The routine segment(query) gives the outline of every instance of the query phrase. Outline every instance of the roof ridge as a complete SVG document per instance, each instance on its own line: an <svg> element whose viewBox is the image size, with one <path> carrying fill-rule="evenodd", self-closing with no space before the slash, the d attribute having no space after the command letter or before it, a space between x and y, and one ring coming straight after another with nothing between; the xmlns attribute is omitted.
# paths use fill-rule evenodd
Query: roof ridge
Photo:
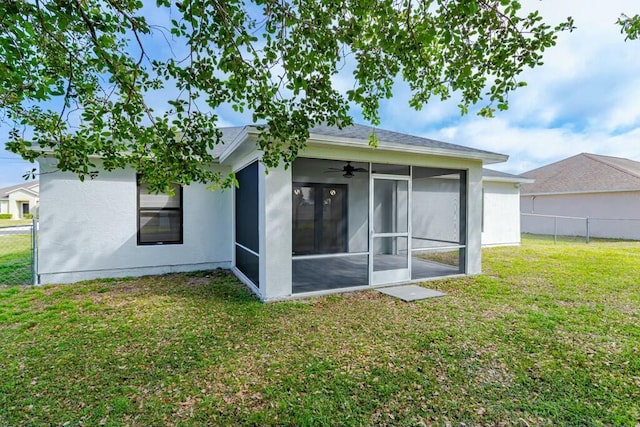
<svg viewBox="0 0 640 427"><path fill-rule="evenodd" d="M578 157L582 154L586 154L584 153L579 153L581 154L576 154L572 156L554 161L554 162L544 165L538 167L522 173L523 174L520 175L525 176L536 171L547 168L550 166L566 161L573 158ZM554 176L556 175L555 173Z"/></svg>
<svg viewBox="0 0 640 427"><path fill-rule="evenodd" d="M640 179L640 175L624 167L615 164L615 163L606 160L602 157L612 157L614 156L606 156L598 155L590 153L581 153L592 160L599 162L610 167L639 179ZM624 158L614 157L618 159L625 160L629 160L633 161L634 160Z"/></svg>

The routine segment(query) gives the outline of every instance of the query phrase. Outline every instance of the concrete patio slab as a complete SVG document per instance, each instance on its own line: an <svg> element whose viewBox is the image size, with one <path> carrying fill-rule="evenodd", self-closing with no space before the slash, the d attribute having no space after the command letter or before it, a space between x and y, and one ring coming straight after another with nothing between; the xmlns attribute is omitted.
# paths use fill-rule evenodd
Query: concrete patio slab
<svg viewBox="0 0 640 427"><path fill-rule="evenodd" d="M406 285L402 286L399 286L376 289L381 293L401 299L406 302L408 302L430 298L441 297L446 295L445 293L415 285Z"/></svg>

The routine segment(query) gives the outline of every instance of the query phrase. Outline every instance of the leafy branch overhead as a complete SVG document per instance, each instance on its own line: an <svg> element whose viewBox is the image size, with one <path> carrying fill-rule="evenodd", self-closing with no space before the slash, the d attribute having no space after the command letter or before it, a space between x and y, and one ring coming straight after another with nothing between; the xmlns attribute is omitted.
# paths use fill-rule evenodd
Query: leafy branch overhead
<svg viewBox="0 0 640 427"><path fill-rule="evenodd" d="M622 33L626 35L626 40L637 40L640 36L640 15L635 15L630 17L625 14L622 14L617 21L617 24L620 25Z"/></svg>
<svg viewBox="0 0 640 427"><path fill-rule="evenodd" d="M45 151L56 158L59 169L77 173L81 179L94 174L98 157L104 170L127 167L136 168L155 189L165 188L169 182L200 182L228 185L232 178L212 172L212 147L219 142L217 108L228 105L238 112L250 112L255 123L266 124L258 143L268 166L291 162L304 146L310 128L319 123L341 126L351 123L349 105L359 105L366 120L378 124L380 101L392 97L394 83L402 78L412 90L411 106L418 109L431 100L457 97L462 114L475 104L485 103L479 114L489 116L508 107L508 94L525 83L517 79L524 69L541 65L543 52L554 45L559 32L573 29L572 19L551 28L537 12L523 12L517 0L348 0L337 2L298 0L185 0L181 2L157 0L155 8L138 0L8 0L0 3L0 103L4 118L12 127L7 148L32 161ZM352 88L343 93L337 90L331 79L352 69ZM148 16L168 16L166 22L153 22Z"/></svg>

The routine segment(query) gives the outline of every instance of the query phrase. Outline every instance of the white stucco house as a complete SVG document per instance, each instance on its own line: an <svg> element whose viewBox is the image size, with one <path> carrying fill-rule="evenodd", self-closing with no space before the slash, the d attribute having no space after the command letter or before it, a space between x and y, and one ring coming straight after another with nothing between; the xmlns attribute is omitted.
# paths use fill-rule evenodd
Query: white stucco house
<svg viewBox="0 0 640 427"><path fill-rule="evenodd" d="M560 235L585 236L588 227L590 237L616 238L640 240L640 162L622 158L586 153L582 153L530 171L521 175L536 180L532 183L523 184L521 191L521 213L534 215L524 215L522 221L522 232L541 234L553 234L555 228ZM555 219L550 216L570 217Z"/></svg>
<svg viewBox="0 0 640 427"><path fill-rule="evenodd" d="M514 184L494 177L483 178L483 165L504 162L508 156L405 134L375 129L380 145L373 150L367 143L373 128L357 125L342 129L324 126L312 129L307 146L290 168L279 167L266 172L256 145L257 128L250 126L223 129L224 142L213 151L219 163L214 167L224 173L235 172L240 187L231 190L211 192L203 185L176 186L175 196L149 194L131 169L100 174L96 179L82 183L72 174L57 172L55 159L40 158L40 188L39 279L41 283L66 283L95 278L131 276L220 268L230 269L264 301L428 280L438 277L481 274L483 181L497 188L485 206L489 210L498 205L502 187L514 194Z"/></svg>
<svg viewBox="0 0 640 427"><path fill-rule="evenodd" d="M39 201L39 180L34 181L26 182L8 187L0 188L0 214L10 214L12 219L22 219L27 214L36 214Z"/></svg>
<svg viewBox="0 0 640 427"><path fill-rule="evenodd" d="M519 245L521 241L520 210L520 189L523 184L532 184L534 180L521 176L483 168L483 180L482 244L485 247Z"/></svg>

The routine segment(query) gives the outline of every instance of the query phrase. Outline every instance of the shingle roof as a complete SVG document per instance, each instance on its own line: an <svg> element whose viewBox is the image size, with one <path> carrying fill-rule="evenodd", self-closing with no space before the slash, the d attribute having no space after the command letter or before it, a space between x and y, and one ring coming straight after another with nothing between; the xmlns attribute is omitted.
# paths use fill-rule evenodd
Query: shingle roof
<svg viewBox="0 0 640 427"><path fill-rule="evenodd" d="M622 158L585 153L581 153L572 157L523 173L522 176L535 179L535 183L522 185L522 194L532 194L615 191L640 190L640 162Z"/></svg>
<svg viewBox="0 0 640 427"><path fill-rule="evenodd" d="M448 150L461 153L494 156L502 156L501 154L440 141L398 132L385 130L359 124L355 124L341 129L337 127L322 125L310 129L310 137L317 136L333 137L349 139L360 142L364 145L368 144L369 137L373 131L382 145L385 143L400 145L444 150ZM214 150L214 156L219 156L224 150L224 146L227 145L240 134L243 130L248 129L255 128L255 126L241 126L235 127L220 128L223 132L222 146L217 146Z"/></svg>
<svg viewBox="0 0 640 427"><path fill-rule="evenodd" d="M310 134L348 138L367 141L373 131L381 143L385 142L403 145L433 148L444 149L472 153L479 153L495 155L496 153L440 141L393 131L386 130L358 124L351 125L342 129L324 125L318 126L310 130Z"/></svg>
<svg viewBox="0 0 640 427"><path fill-rule="evenodd" d="M39 180L35 180L33 181L25 182L11 186L2 188L0 188L0 198L7 198L9 194L10 193L21 188L30 189L30 188L39 184Z"/></svg>

